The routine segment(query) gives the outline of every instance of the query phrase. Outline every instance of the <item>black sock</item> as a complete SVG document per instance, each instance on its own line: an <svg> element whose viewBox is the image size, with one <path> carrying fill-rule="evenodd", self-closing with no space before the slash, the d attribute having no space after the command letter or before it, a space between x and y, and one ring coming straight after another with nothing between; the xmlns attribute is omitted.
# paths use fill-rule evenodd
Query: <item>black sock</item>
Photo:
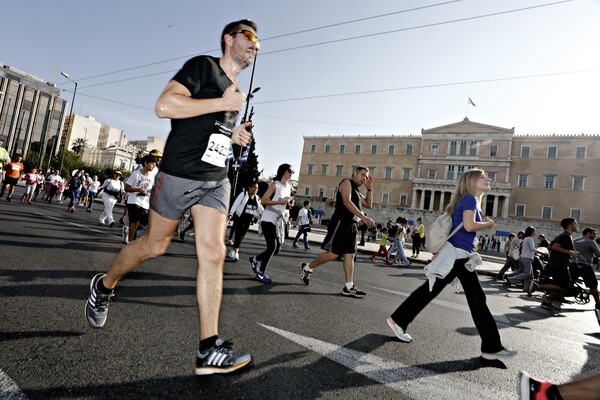
<svg viewBox="0 0 600 400"><path fill-rule="evenodd" d="M114 289L109 289L104 286L103 281L102 279L97 282L97 288L100 292L101 293L107 295L112 294L113 290Z"/></svg>
<svg viewBox="0 0 600 400"><path fill-rule="evenodd" d="M549 400L563 400L562 396L560 394L557 386L555 385L551 385L546 391L546 395L548 399Z"/></svg>
<svg viewBox="0 0 600 400"><path fill-rule="evenodd" d="M209 350L215 345L218 338L219 337L215 335L215 336L210 337L200 341L199 348L200 353L205 353Z"/></svg>

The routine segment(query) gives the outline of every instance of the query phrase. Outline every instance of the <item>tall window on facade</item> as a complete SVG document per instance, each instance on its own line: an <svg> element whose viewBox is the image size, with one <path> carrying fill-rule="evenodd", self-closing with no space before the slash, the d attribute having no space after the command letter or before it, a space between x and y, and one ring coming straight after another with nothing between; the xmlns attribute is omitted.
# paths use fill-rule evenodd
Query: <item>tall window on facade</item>
<svg viewBox="0 0 600 400"><path fill-rule="evenodd" d="M345 144L340 144L339 148L339 152L340 154L344 154L345 152Z"/></svg>
<svg viewBox="0 0 600 400"><path fill-rule="evenodd" d="M586 147L584 146L577 146L576 149L576 158L579 159L585 159L586 155Z"/></svg>
<svg viewBox="0 0 600 400"><path fill-rule="evenodd" d="M466 156L467 154L467 142L465 141L461 141L459 147L459 156Z"/></svg>
<svg viewBox="0 0 600 400"><path fill-rule="evenodd" d="M324 193L325 189L323 188L319 188L318 191L318 196L319 198L323 198L324 197Z"/></svg>
<svg viewBox="0 0 600 400"><path fill-rule="evenodd" d="M455 166L451 165L447 167L447 171L446 178L448 180L454 180L455 178Z"/></svg>
<svg viewBox="0 0 600 400"><path fill-rule="evenodd" d="M547 189L551 189L555 188L555 175L546 175L544 176L545 182L544 187Z"/></svg>
<svg viewBox="0 0 600 400"><path fill-rule="evenodd" d="M328 168L328 164L322 164L321 167L322 176L326 176L327 174Z"/></svg>
<svg viewBox="0 0 600 400"><path fill-rule="evenodd" d="M310 186L309 188L308 186L304 188L304 196L310 196Z"/></svg>
<svg viewBox="0 0 600 400"><path fill-rule="evenodd" d="M515 215L518 217L524 217L525 215L525 207L527 207L523 204L516 204L515 211Z"/></svg>
<svg viewBox="0 0 600 400"><path fill-rule="evenodd" d="M410 155L409 156L413 154L413 145L411 144L407 144L407 146L406 155Z"/></svg>
<svg viewBox="0 0 600 400"><path fill-rule="evenodd" d="M490 148L490 157L496 157L498 153L498 146L496 145L491 145Z"/></svg>
<svg viewBox="0 0 600 400"><path fill-rule="evenodd" d="M431 147L431 153L433 156L437 156L439 153L439 144L432 144Z"/></svg>
<svg viewBox="0 0 600 400"><path fill-rule="evenodd" d="M385 167L385 173L384 178L390 180L388 179L392 179L392 172L393 168L391 167Z"/></svg>
<svg viewBox="0 0 600 400"><path fill-rule="evenodd" d="M407 206L408 204L408 196L406 194L402 194L400 197L400 205L403 206Z"/></svg>
<svg viewBox="0 0 600 400"><path fill-rule="evenodd" d="M312 144L310 147L310 153L315 153L316 151L316 144Z"/></svg>
<svg viewBox="0 0 600 400"><path fill-rule="evenodd" d="M337 165L336 168L336 176L342 176L343 170L343 165Z"/></svg>
<svg viewBox="0 0 600 400"><path fill-rule="evenodd" d="M457 155L457 142L455 141L451 141L450 144L449 155L453 156Z"/></svg>
<svg viewBox="0 0 600 400"><path fill-rule="evenodd" d="M312 175L313 173L314 164L307 164L307 173L308 175Z"/></svg>
<svg viewBox="0 0 600 400"><path fill-rule="evenodd" d="M427 174L428 179L436 179L437 170L435 169L428 169Z"/></svg>
<svg viewBox="0 0 600 400"><path fill-rule="evenodd" d="M464 174L465 170L469 170L467 169L469 168L463 165L459 165L457 169L457 175L456 179L458 180Z"/></svg>
<svg viewBox="0 0 600 400"><path fill-rule="evenodd" d="M330 151L330 144L325 144L324 151L324 153L329 153Z"/></svg>
<svg viewBox="0 0 600 400"><path fill-rule="evenodd" d="M581 176L574 176L573 179L573 190L576 191L580 191L584 190L584 181L585 177Z"/></svg>
<svg viewBox="0 0 600 400"><path fill-rule="evenodd" d="M555 146L549 146L547 152L547 158L552 159L558 158L557 157L557 147Z"/></svg>
<svg viewBox="0 0 600 400"><path fill-rule="evenodd" d="M473 156L473 157L477 156L478 141L471 141L470 143L469 152L469 156Z"/></svg>
<svg viewBox="0 0 600 400"><path fill-rule="evenodd" d="M387 204L389 200L389 194L387 193L382 193L382 202L383 204Z"/></svg>
<svg viewBox="0 0 600 400"><path fill-rule="evenodd" d="M388 145L388 153L389 155L393 155L395 152L395 145Z"/></svg>
<svg viewBox="0 0 600 400"><path fill-rule="evenodd" d="M492 182L494 182L496 181L497 173L496 171L486 171L486 173L489 178Z"/></svg>
<svg viewBox="0 0 600 400"><path fill-rule="evenodd" d="M366 168L368 168L370 172L369 173L370 176L375 177L375 171L376 167L374 166L369 166Z"/></svg>
<svg viewBox="0 0 600 400"><path fill-rule="evenodd" d="M528 146L522 146L521 149L521 158L529 158L530 154L530 147Z"/></svg>
<svg viewBox="0 0 600 400"><path fill-rule="evenodd" d="M550 206L542 206L541 218L546 219L552 219L552 207Z"/></svg>
<svg viewBox="0 0 600 400"><path fill-rule="evenodd" d="M377 154L377 152L378 146L376 144L372 144L371 147L371 154Z"/></svg>
<svg viewBox="0 0 600 400"><path fill-rule="evenodd" d="M570 212L570 217L575 219L579 221L581 220L581 217L582 213L580 209L571 209Z"/></svg>
<svg viewBox="0 0 600 400"><path fill-rule="evenodd" d="M518 186L521 187L527 187L528 185L528 174L518 174Z"/></svg>
<svg viewBox="0 0 600 400"><path fill-rule="evenodd" d="M404 168L403 171L403 180L410 180L411 178L411 173L412 169L408 168Z"/></svg>
<svg viewBox="0 0 600 400"><path fill-rule="evenodd" d="M361 146L360 144L356 144L355 147L355 154L360 154L361 150Z"/></svg>

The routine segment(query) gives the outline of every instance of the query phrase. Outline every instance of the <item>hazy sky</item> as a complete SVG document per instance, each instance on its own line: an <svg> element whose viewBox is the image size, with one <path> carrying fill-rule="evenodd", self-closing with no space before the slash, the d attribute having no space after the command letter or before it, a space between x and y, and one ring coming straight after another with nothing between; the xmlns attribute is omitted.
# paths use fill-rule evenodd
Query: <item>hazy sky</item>
<svg viewBox="0 0 600 400"><path fill-rule="evenodd" d="M79 83L74 111L123 130L129 140L168 135L170 122L156 118L153 109L157 96L186 59L198 54L220 55L220 32L228 22L246 17L256 21L262 45L257 62L254 85L262 88L255 96L254 130L260 166L268 176L275 173L277 166L286 161L299 168L304 135L364 135L417 134L426 129L463 120L469 96L477 106L468 108L469 120L508 128L515 127L516 134L600 134L600 113L597 108L600 85L600 0L543 1L525 0L400 1L396 0L329 0L293 2L270 0L241 1L157 0L1 0L0 62L57 84L70 103L74 85L59 75L63 70ZM240 74L240 89L247 91L251 68Z"/></svg>

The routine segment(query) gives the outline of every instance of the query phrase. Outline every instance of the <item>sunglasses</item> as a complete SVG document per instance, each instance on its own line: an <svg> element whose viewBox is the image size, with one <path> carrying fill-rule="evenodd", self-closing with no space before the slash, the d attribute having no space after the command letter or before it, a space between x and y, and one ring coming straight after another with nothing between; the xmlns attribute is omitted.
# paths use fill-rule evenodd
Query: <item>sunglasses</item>
<svg viewBox="0 0 600 400"><path fill-rule="evenodd" d="M260 41L258 37L252 32L248 30L241 30L239 31L233 32L229 35L233 35L232 36L236 34L241 33L249 40L255 44L256 48L256 49L260 49Z"/></svg>
<svg viewBox="0 0 600 400"><path fill-rule="evenodd" d="M287 170L289 173L294 174L294 170L290 168L290 169Z"/></svg>

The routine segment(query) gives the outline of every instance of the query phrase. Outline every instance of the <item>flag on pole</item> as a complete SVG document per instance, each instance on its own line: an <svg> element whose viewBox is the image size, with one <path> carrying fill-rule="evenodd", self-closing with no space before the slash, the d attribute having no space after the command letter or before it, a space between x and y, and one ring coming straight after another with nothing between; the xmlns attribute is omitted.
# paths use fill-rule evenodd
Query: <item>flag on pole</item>
<svg viewBox="0 0 600 400"><path fill-rule="evenodd" d="M230 145L228 154L227 159L227 161L232 161L234 158L233 152L233 148L232 145Z"/></svg>
<svg viewBox="0 0 600 400"><path fill-rule="evenodd" d="M243 154L241 155L240 162L247 162L249 153L249 146L245 148Z"/></svg>
<svg viewBox="0 0 600 400"><path fill-rule="evenodd" d="M473 101L472 101L470 97L468 97L468 104L466 105L471 104L472 106L476 106Z"/></svg>

